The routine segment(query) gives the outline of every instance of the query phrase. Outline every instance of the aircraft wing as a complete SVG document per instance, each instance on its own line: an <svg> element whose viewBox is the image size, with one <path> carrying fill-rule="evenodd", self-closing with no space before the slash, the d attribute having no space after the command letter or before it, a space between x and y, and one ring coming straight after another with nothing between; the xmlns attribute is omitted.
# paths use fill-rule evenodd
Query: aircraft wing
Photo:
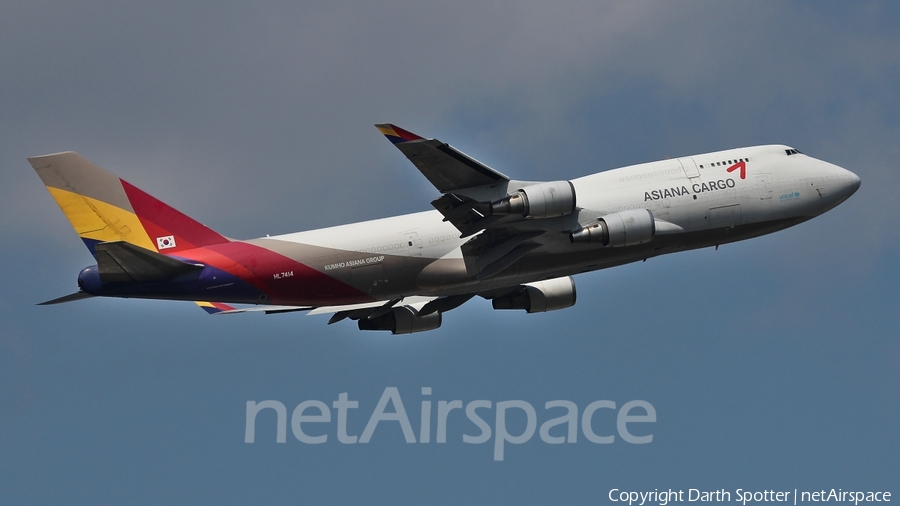
<svg viewBox="0 0 900 506"><path fill-rule="evenodd" d="M436 139L427 139L391 124L377 124L377 128L402 152L443 195L431 202L432 206L460 231L460 237L469 237L487 231L463 246L463 253L471 270L477 273L478 279L484 279L495 275L509 267L529 252L548 242L568 241L568 235L547 233L561 231L547 228L543 220L528 220L522 215L496 213L492 200L506 196L510 181L508 177ZM451 302L436 302L426 307L426 311L460 301L456 299ZM541 236L546 236L539 241L534 240Z"/></svg>
<svg viewBox="0 0 900 506"><path fill-rule="evenodd" d="M313 309L307 315L334 313L327 323L330 325L349 317L351 320L370 319L374 319L382 316L388 313L396 306L408 306L418 311L430 301L436 297L410 296L401 298L360 304L337 306L325 306Z"/></svg>
<svg viewBox="0 0 900 506"><path fill-rule="evenodd" d="M511 201L517 194L526 194L529 187L539 206L557 205L556 211L537 217L552 218L573 213L576 209L574 189L570 181L538 182L512 181L506 176L436 139L427 139L392 124L376 124L379 131L399 149L442 194L430 204L459 230L461 238L475 236L461 247L468 271L480 280L495 276L513 265L532 251L544 247L546 251L560 250L568 246L571 229L581 230L580 223L526 218L532 216L526 211L513 211ZM656 219L657 232L662 234L683 232L682 227ZM462 299L434 303L425 306L426 313L452 304ZM531 202L531 197L520 196L519 201ZM357 314L348 310L337 314Z"/></svg>
<svg viewBox="0 0 900 506"><path fill-rule="evenodd" d="M400 150L441 193L468 188L490 185L509 181L508 177L471 157L436 139L426 139L391 124L376 124L377 129Z"/></svg>
<svg viewBox="0 0 900 506"><path fill-rule="evenodd" d="M237 308L223 303L200 301L194 302L209 314L219 315L252 312L262 312L267 315L301 311L308 311L307 316L333 313L327 324L329 325L346 319L355 320L377 320L397 307L411 308L418 316L423 317L436 313L442 313L455 309L477 296L488 300L507 295L522 289L525 285L516 284L491 290L439 297L429 296L411 296L384 301L333 306L308 307L292 306L256 306L245 308Z"/></svg>
<svg viewBox="0 0 900 506"><path fill-rule="evenodd" d="M327 324L331 324L347 318L358 320L362 318L376 318L387 313L396 305L412 307L418 311L437 297L410 296L399 299L377 301L357 304L313 307L309 306L291 306L271 305L236 308L226 304L217 302L195 301L197 305L208 313L218 315L254 312L262 312L266 314L276 314L301 311L308 311L307 315L334 313Z"/></svg>
<svg viewBox="0 0 900 506"><path fill-rule="evenodd" d="M444 217L444 221L450 221L461 233L461 237L466 237L474 234L499 222L519 221L514 218L503 220L501 216L491 216L490 201L479 201L462 194L468 189L489 187L509 183L510 179L505 175L457 150L451 146L436 139L427 139L392 124L376 124L378 130L413 163L417 168L443 195L431 203Z"/></svg>

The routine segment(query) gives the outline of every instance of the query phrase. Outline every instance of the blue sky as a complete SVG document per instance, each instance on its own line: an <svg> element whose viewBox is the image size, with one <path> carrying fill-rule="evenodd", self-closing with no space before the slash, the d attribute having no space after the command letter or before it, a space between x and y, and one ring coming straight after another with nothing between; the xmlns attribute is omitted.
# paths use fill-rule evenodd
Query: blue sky
<svg viewBox="0 0 900 506"><path fill-rule="evenodd" d="M3 294L0 315L0 503L86 503L495 503L604 502L610 489L896 490L900 380L897 197L900 151L900 8L889 2L622 3L538 2L218 3L13 2L0 18L0 217ZM784 143L858 173L863 186L849 201L815 220L763 238L578 276L578 304L570 309L538 315L494 311L480 298L446 315L441 329L411 337L359 332L350 322L326 326L327 317L301 315L211 317L187 303L96 299L48 308L33 304L74 291L77 272L92 260L24 158L72 149L227 236L248 238L425 210L437 192L371 125L390 121L425 136L439 138L515 178L557 180L639 162L762 143ZM493 443L465 444L461 436L478 432L464 416L448 419L448 443L407 444L397 423L383 421L368 444L338 444L334 424L322 424L326 444L275 443L274 416L259 415L255 444L244 443L246 401L279 400L290 410L305 399L333 403L343 391L359 403L347 431L359 436L386 387L397 387L417 434L422 387L432 387L431 401L524 400L536 407L539 424L550 417L543 403L568 399L582 409L595 400L646 400L657 410L650 444L545 444L537 435L522 445L506 445L504 461L493 461ZM615 431L615 416L600 410L594 429ZM524 429L525 415L510 410L510 433Z"/></svg>

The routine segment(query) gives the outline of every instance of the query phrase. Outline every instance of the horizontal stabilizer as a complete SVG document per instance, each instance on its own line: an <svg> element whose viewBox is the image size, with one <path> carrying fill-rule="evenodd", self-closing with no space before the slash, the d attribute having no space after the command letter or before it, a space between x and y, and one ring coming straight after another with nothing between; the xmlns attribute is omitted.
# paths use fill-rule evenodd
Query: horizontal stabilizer
<svg viewBox="0 0 900 506"><path fill-rule="evenodd" d="M92 297L94 296L85 292L80 291L75 293L54 299L37 304L38 305L51 305L80 300Z"/></svg>
<svg viewBox="0 0 900 506"><path fill-rule="evenodd" d="M439 191L444 192L508 182L508 177L446 144L436 139L426 139L391 124L376 124L378 130L399 149Z"/></svg>
<svg viewBox="0 0 900 506"><path fill-rule="evenodd" d="M250 312L262 312L265 314L276 314L299 311L306 311L313 308L306 306L283 306L269 305L238 308L220 302L194 301L198 306L203 309L209 314L215 315L236 314Z"/></svg>
<svg viewBox="0 0 900 506"><path fill-rule="evenodd" d="M268 306L262 306L243 308L239 308L221 309L216 311L212 311L205 307L204 308L211 314L221 315L230 314L234 314L254 312L261 312L267 315L272 314L279 314L292 312L305 311L312 309L310 306L276 306L270 305ZM216 307L216 306L228 308L229 306L219 303L209 303ZM198 301L198 305L203 306Z"/></svg>
<svg viewBox="0 0 900 506"><path fill-rule="evenodd" d="M204 265L188 263L123 241L98 243L95 247L99 275L102 282L145 282L173 278L202 269Z"/></svg>
<svg viewBox="0 0 900 506"><path fill-rule="evenodd" d="M216 302L198 301L194 301L198 306L209 314L219 314L224 312L233 311L235 308L231 306L221 303Z"/></svg>

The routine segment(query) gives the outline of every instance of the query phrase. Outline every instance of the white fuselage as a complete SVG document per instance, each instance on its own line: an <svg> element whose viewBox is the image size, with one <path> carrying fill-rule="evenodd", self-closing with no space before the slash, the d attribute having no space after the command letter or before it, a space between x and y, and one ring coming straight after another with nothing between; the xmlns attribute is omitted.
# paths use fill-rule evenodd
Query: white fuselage
<svg viewBox="0 0 900 506"><path fill-rule="evenodd" d="M564 241L548 241L520 262L522 266L490 281L481 281L479 286L501 285L581 272L634 261L665 253L729 242L759 235L787 227L823 213L849 197L859 187L859 178L851 172L779 144L736 149L635 165L601 172L571 180L577 199L575 212L566 217L542 219L542 227L560 231L560 236L604 215L632 209L648 209L657 221L659 247L638 248L626 253L629 248L604 248L598 245L571 245ZM435 260L462 262L462 245L472 238L460 238L460 232L436 211L423 212L259 239L253 242L282 241L332 251L355 252L361 259L367 255L386 255L420 261L423 266ZM456 275L418 283L419 292L434 295L459 293L476 282ZM340 262L317 253L315 258L296 258L300 262L330 275L338 274ZM394 284L376 295L385 297L417 290L408 282ZM496 189L498 197L516 190L519 182L511 181L508 188Z"/></svg>

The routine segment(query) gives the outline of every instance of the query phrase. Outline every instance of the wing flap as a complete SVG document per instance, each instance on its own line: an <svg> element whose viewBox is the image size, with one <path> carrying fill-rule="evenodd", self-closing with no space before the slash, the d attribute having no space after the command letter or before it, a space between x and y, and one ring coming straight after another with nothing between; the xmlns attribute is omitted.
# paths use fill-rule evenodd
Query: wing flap
<svg viewBox="0 0 900 506"><path fill-rule="evenodd" d="M309 311L308 315L313 315L342 312L347 311L363 310L367 316L379 308L394 301L388 300L381 300L372 302L355 304L331 306L323 306L315 308ZM401 299L402 305L409 305L424 304L436 298L435 297L419 296L410 296ZM395 301L392 305L397 304Z"/></svg>
<svg viewBox="0 0 900 506"><path fill-rule="evenodd" d="M470 293L443 297L430 301L423 306L419 312L420 317L436 312L444 313L460 306L475 296L477 293Z"/></svg>

